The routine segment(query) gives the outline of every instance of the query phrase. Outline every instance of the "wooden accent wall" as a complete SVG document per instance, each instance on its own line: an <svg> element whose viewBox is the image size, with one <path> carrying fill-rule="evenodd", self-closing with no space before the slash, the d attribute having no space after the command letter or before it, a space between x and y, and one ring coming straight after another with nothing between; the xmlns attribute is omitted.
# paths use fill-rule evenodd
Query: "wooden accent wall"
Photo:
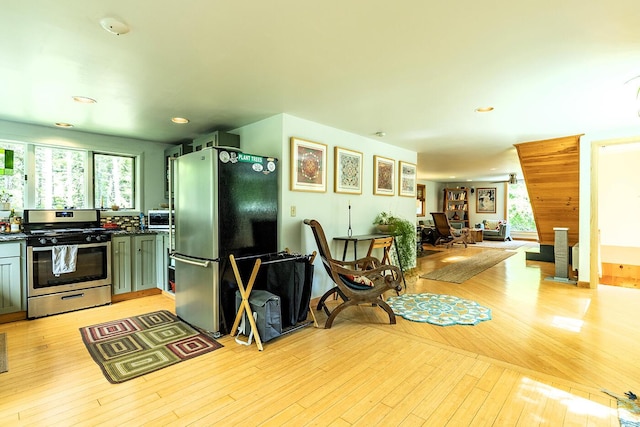
<svg viewBox="0 0 640 427"><path fill-rule="evenodd" d="M566 137L515 144L518 154L531 204L539 238L540 244L553 245L555 240L554 227L569 227L568 240L570 247L578 242L579 230L579 146L581 134Z"/></svg>

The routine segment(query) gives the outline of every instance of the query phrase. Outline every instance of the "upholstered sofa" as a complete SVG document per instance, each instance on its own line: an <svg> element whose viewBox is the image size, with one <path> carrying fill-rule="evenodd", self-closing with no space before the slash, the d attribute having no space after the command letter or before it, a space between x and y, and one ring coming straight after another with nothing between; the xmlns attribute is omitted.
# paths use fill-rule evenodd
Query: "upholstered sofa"
<svg viewBox="0 0 640 427"><path fill-rule="evenodd" d="M484 220L482 224L484 228L482 234L483 232L483 240L494 240L503 241L512 240L510 233L510 225L508 222L500 220Z"/></svg>

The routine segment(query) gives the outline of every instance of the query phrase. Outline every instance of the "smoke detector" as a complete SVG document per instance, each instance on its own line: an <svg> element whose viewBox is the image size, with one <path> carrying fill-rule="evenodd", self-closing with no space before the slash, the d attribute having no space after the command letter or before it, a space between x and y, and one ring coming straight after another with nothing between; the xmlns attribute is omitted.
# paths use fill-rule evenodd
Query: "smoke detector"
<svg viewBox="0 0 640 427"><path fill-rule="evenodd" d="M112 17L105 17L100 22L102 28L111 33L117 35L127 34L130 30L128 26L124 23Z"/></svg>

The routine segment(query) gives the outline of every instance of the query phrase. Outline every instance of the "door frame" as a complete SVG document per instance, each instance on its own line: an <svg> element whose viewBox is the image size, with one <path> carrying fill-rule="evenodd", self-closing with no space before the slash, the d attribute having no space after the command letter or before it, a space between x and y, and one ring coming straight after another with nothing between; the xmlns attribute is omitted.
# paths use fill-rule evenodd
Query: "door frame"
<svg viewBox="0 0 640 427"><path fill-rule="evenodd" d="M589 288L595 288L599 285L600 273L599 265L600 261L600 244L598 190L599 190L599 163L600 149L605 146L636 143L640 142L640 137L629 137L616 139L597 141L592 142L591 147L591 175L590 224L589 269L590 267Z"/></svg>

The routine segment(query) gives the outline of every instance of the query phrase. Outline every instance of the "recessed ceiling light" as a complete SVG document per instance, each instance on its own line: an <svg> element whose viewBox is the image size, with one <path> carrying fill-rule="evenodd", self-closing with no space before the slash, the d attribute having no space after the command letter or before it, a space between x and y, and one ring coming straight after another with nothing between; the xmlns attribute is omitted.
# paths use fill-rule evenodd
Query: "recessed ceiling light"
<svg viewBox="0 0 640 427"><path fill-rule="evenodd" d="M494 107L486 106L488 107L479 107L475 109L475 112L489 112L494 110Z"/></svg>
<svg viewBox="0 0 640 427"><path fill-rule="evenodd" d="M449 176L450 179L456 178L456 176Z"/></svg>
<svg viewBox="0 0 640 427"><path fill-rule="evenodd" d="M69 128L73 127L73 125L68 123L62 122L57 122L56 121L55 126L63 128Z"/></svg>
<svg viewBox="0 0 640 427"><path fill-rule="evenodd" d="M110 33L116 35L120 35L125 34L129 32L129 27L124 23L115 18L111 17L106 17L101 20L100 23L103 29L104 29Z"/></svg>
<svg viewBox="0 0 640 427"><path fill-rule="evenodd" d="M83 96L72 96L72 99L76 102L86 104L94 104L98 102L95 99Z"/></svg>
<svg viewBox="0 0 640 427"><path fill-rule="evenodd" d="M175 117L171 118L171 121L178 124L184 124L189 123L189 119L181 117Z"/></svg>

